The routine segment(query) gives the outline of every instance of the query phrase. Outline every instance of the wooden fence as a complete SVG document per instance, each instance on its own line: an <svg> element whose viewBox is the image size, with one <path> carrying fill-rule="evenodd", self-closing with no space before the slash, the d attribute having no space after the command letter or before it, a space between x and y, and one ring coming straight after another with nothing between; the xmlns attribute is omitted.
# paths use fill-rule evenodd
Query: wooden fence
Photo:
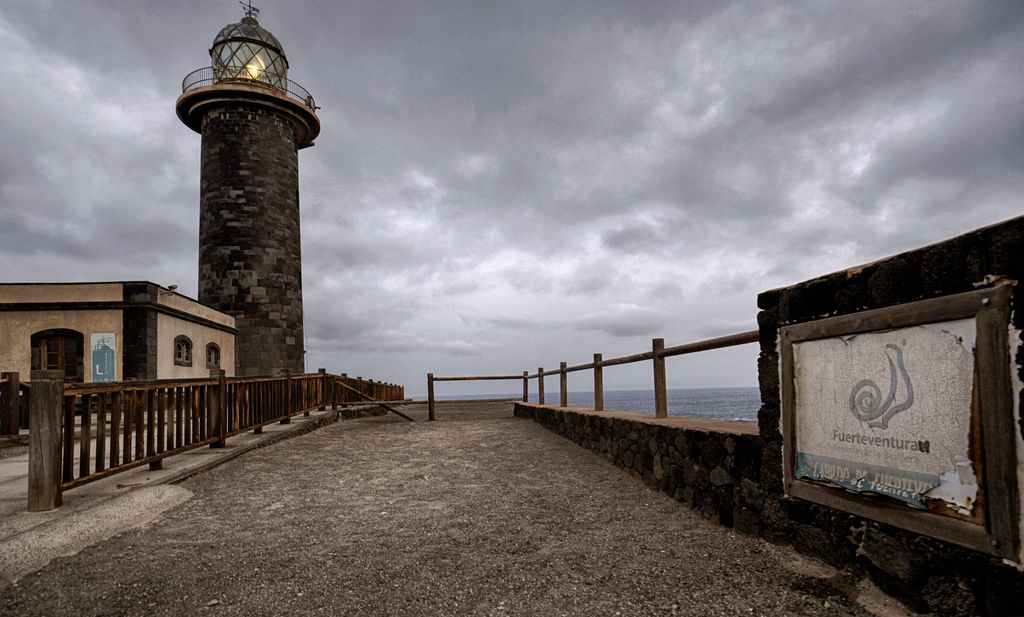
<svg viewBox="0 0 1024 617"><path fill-rule="evenodd" d="M53 371L33 372L35 391L30 401L33 419L40 423L30 431L30 509L48 510L60 505L60 492L148 463L151 469L160 469L165 458L203 446L223 447L228 437L250 430L261 434L263 427L274 422L289 423L294 415L354 404L378 404L410 420L385 402L405 400L403 386L329 374L322 368L318 373L290 374L262 377L226 378L221 370L211 378L93 384L63 384L63 375ZM17 384L17 374L5 374L0 386L0 409L11 401L11 383ZM33 496L33 473L41 479Z"/></svg>
<svg viewBox="0 0 1024 617"><path fill-rule="evenodd" d="M19 373L15 372L1 372L0 377L0 435L17 435L22 428L29 428L28 400L30 389L29 384L21 383Z"/></svg>
<svg viewBox="0 0 1024 617"><path fill-rule="evenodd" d="M526 371L519 375L461 376L436 376L432 373L427 374L428 406L428 420L435 420L434 382L446 381L522 380L522 402L528 402L530 379L537 378L538 403L545 404L544 377L558 374L560 381L560 407L568 407L568 373L587 370L593 370L594 410L603 411L603 368L612 366L652 360L656 417L668 417L665 358L758 342L760 333L755 330L671 347L665 347L663 338L653 338L651 351L604 360L601 353L594 353L592 362L571 366L562 361L558 369L546 371L541 366L533 375Z"/></svg>

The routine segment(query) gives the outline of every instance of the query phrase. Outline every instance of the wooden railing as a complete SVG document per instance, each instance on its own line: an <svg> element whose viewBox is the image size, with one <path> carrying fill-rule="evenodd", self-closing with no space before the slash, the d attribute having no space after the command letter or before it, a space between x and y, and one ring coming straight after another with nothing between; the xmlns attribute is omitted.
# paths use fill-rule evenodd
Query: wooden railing
<svg viewBox="0 0 1024 617"><path fill-rule="evenodd" d="M165 458L203 446L224 447L226 438L250 430L259 434L268 423L289 423L294 415L352 404L376 404L392 410L386 401L404 400L403 386L330 374L322 369L317 373L239 378L226 378L221 370L211 378L93 384L64 384L61 373L50 371L34 373L36 388L32 402L32 415L40 424L38 436L35 426L30 433L30 510L34 502L45 510L60 505L59 493L147 463L151 469L160 469ZM6 373L0 386L0 405L8 401L11 381ZM40 480L39 493L43 496L57 494L56 503L46 496L33 501L33 476Z"/></svg>
<svg viewBox="0 0 1024 617"><path fill-rule="evenodd" d="M17 435L22 428L29 429L28 399L30 391L28 384L21 383L19 373L15 372L1 372L0 377L0 435Z"/></svg>
<svg viewBox="0 0 1024 617"><path fill-rule="evenodd" d="M523 393L522 400L527 403L529 395L529 380L537 378L538 403L545 404L544 377L554 375L560 376L560 407L568 407L568 373L589 370L593 370L594 410L603 411L603 368L637 362L652 361L656 417L667 417L668 413L665 358L758 342L760 333L755 330L671 347L665 347L663 338L653 338L651 351L604 360L601 353L594 353L592 362L570 366L562 361L558 369L546 371L541 366L533 375L526 371L519 375L466 376L436 376L432 373L427 374L428 404L428 419L435 420L434 381L522 380Z"/></svg>
<svg viewBox="0 0 1024 617"><path fill-rule="evenodd" d="M443 381L480 381L503 380L523 380L523 401L525 402L528 397L528 390L527 371L521 375L475 376L436 376L432 373L428 373L427 377L428 399L428 420L431 421L435 420L435 405L434 382Z"/></svg>

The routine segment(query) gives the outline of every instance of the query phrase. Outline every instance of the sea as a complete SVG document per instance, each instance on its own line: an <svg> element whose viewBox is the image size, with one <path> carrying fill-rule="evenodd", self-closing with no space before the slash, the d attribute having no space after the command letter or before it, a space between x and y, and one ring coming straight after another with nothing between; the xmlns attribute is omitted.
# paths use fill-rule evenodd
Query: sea
<svg viewBox="0 0 1024 617"><path fill-rule="evenodd" d="M760 403L760 393L758 387L729 387L725 388L681 388L668 390L668 415L732 421L756 422ZM632 390L605 390L604 395L604 406L606 410L628 411L653 414L655 402L653 389ZM512 398L521 398L521 394L512 393L503 395L487 394L437 395L437 400L452 400ZM593 393L589 391L568 392L568 405L594 407ZM545 402L558 404L559 394L556 388L553 392L545 391ZM530 402L537 402L537 392L530 392Z"/></svg>

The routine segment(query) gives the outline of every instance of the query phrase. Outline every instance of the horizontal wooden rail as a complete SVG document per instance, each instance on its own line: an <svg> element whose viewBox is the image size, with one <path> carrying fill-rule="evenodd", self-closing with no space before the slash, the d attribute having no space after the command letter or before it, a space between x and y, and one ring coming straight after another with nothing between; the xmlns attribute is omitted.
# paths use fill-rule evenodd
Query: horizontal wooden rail
<svg viewBox="0 0 1024 617"><path fill-rule="evenodd" d="M756 330L746 332L710 339L702 341L665 348L661 355L665 357L675 356L747 344L759 342L759 332Z"/></svg>
<svg viewBox="0 0 1024 617"><path fill-rule="evenodd" d="M600 353L596 353L592 362L569 366L563 361L558 368L545 371L541 366L534 374L524 370L523 375L493 376L454 376L438 377L428 373L428 402L430 407L429 418L434 420L434 397L433 382L438 381L470 381L523 379L523 402L528 401L529 379L538 379L538 403L545 404L544 377L557 375L560 379L560 406L567 407L567 374L574 372L592 370L594 374L594 405L596 410L603 410L603 368L645 361L652 361L654 376L655 402L655 414L658 418L667 416L667 391L664 358L759 342L759 331L753 330L745 332L669 347L664 347L664 339L653 339L651 351L613 358L604 359Z"/></svg>
<svg viewBox="0 0 1024 617"><path fill-rule="evenodd" d="M691 343L666 348L660 355L664 357L670 357L757 342L759 335L757 330ZM652 351L576 365L566 366L565 372L574 372L651 360L655 357ZM561 374L562 369L554 369L542 372L527 375L531 380L541 376L552 376ZM507 379L518 379L520 376L511 376ZM444 378L449 381L455 378ZM435 376L435 380L442 379Z"/></svg>
<svg viewBox="0 0 1024 617"><path fill-rule="evenodd" d="M442 377L434 376L433 381L474 381L497 380L521 380L523 375L507 375L505 376L456 376Z"/></svg>

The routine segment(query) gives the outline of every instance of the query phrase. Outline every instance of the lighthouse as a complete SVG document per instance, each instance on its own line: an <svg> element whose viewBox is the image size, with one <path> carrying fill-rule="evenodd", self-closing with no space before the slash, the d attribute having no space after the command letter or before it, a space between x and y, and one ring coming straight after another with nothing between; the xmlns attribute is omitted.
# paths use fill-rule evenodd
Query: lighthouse
<svg viewBox="0 0 1024 617"><path fill-rule="evenodd" d="M242 376L277 374L284 370L304 371L304 349L298 168L298 150L312 146L321 128L314 100L307 90L288 78L289 64L281 42L257 21L258 10L248 5L240 22L226 25L216 36L209 51L211 64L185 76L175 110L183 123L201 135L201 166L198 301L235 316L237 331L235 342L236 374Z"/></svg>

